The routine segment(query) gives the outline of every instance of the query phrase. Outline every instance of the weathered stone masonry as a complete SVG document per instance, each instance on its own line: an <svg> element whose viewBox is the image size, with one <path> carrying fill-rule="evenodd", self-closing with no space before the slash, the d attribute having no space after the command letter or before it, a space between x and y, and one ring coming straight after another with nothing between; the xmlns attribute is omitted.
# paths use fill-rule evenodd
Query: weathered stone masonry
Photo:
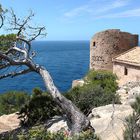
<svg viewBox="0 0 140 140"><path fill-rule="evenodd" d="M113 70L113 67L112 58L119 54L120 54L138 45L138 35L134 35L126 32L122 32L118 29L110 29L112 30L108 30L100 32L95 34L91 40L90 45L90 69L97 70Z"/></svg>
<svg viewBox="0 0 140 140"><path fill-rule="evenodd" d="M117 75L118 79L119 86L121 86L129 82L140 82L140 47L136 46L138 47L135 47L119 55L112 59L113 63L113 73L115 73Z"/></svg>

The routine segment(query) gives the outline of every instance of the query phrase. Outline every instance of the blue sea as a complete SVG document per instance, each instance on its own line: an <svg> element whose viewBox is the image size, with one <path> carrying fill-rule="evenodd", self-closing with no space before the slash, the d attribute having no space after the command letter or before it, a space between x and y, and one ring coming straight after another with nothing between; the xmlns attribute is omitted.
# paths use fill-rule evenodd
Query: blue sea
<svg viewBox="0 0 140 140"><path fill-rule="evenodd" d="M36 57L34 61L39 64L45 67L50 73L53 79L55 84L61 92L65 92L69 90L71 88L72 82L73 80L83 78L88 71L89 67L89 41L36 41L32 43L33 46L33 50L37 51L36 52ZM23 91L31 93L33 88L35 87L39 87L43 90L46 90L43 82L41 78L38 74L34 73L30 73L28 74L12 78L8 78L0 80L0 93L4 93L8 91L14 90Z"/></svg>

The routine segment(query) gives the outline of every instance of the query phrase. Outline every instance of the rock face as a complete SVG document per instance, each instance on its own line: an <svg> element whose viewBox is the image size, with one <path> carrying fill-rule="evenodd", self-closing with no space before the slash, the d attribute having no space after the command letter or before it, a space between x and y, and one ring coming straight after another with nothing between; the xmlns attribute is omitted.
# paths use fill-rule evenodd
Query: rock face
<svg viewBox="0 0 140 140"><path fill-rule="evenodd" d="M123 140L123 132L125 129L124 125L125 123L125 117L126 117L131 114L132 114L133 110L132 109L129 105L114 105L114 106L111 104L109 105L98 107L92 110L92 114L91 112L90 117L93 116L91 119L91 123L92 125L95 129L96 134L98 134L101 138L103 140Z"/></svg>
<svg viewBox="0 0 140 140"><path fill-rule="evenodd" d="M99 107L93 109L91 115L90 113L89 118L91 122L91 124L95 129L96 134L101 137L102 140L123 140L123 132L125 129L124 125L125 123L125 117L126 117L131 114L132 114L133 111L130 105L114 105L114 106L112 104L108 105ZM62 129L68 130L68 127L65 118L61 117L58 117L54 118L53 122L48 129L48 130L52 132L56 132Z"/></svg>
<svg viewBox="0 0 140 140"><path fill-rule="evenodd" d="M121 101L122 104L127 105L131 105L134 101L135 103L135 98L138 96L140 96L140 82L129 82L124 85L120 87L120 88L117 92L117 93L120 97Z"/></svg>
<svg viewBox="0 0 140 140"><path fill-rule="evenodd" d="M47 126L48 129L47 130L51 132L56 132L62 129L67 130L68 130L68 127L67 122L65 117L55 116L52 120L48 121Z"/></svg>
<svg viewBox="0 0 140 140"><path fill-rule="evenodd" d="M112 59L113 57L128 50L133 47L137 46L138 44L138 35L134 35L126 32L122 32L118 29L110 29L112 30L108 30L97 33L94 35L90 42L90 69L99 70L111 70L111 72L113 68Z"/></svg>
<svg viewBox="0 0 140 140"><path fill-rule="evenodd" d="M83 79L79 79L77 80L73 80L72 83L72 88L79 86L83 86L84 82L84 80Z"/></svg>
<svg viewBox="0 0 140 140"><path fill-rule="evenodd" d="M19 126L20 120L19 122L18 115L15 114L17 113L15 113L8 115L4 115L0 117L0 133L7 132L5 131L10 131L18 128Z"/></svg>

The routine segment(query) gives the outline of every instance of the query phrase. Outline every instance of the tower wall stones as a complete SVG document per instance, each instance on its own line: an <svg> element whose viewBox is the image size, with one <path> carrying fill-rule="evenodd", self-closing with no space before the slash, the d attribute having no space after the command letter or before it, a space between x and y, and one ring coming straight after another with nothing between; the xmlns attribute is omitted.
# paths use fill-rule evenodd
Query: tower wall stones
<svg viewBox="0 0 140 140"><path fill-rule="evenodd" d="M118 29L112 29L104 31L95 34L93 37L90 42L90 69L97 70L113 70L113 66L112 59L113 57L130 49L138 45L138 35L134 35L126 32L122 32Z"/></svg>

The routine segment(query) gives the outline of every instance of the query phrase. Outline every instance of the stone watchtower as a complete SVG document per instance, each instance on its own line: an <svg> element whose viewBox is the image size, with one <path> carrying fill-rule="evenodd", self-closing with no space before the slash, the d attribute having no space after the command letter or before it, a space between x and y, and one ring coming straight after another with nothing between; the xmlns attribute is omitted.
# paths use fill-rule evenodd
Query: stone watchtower
<svg viewBox="0 0 140 140"><path fill-rule="evenodd" d="M90 42L90 69L97 70L113 70L113 66L112 59L113 57L130 49L138 45L138 35L134 35L126 32L122 32L118 29L112 29L104 31L95 34L93 37Z"/></svg>

